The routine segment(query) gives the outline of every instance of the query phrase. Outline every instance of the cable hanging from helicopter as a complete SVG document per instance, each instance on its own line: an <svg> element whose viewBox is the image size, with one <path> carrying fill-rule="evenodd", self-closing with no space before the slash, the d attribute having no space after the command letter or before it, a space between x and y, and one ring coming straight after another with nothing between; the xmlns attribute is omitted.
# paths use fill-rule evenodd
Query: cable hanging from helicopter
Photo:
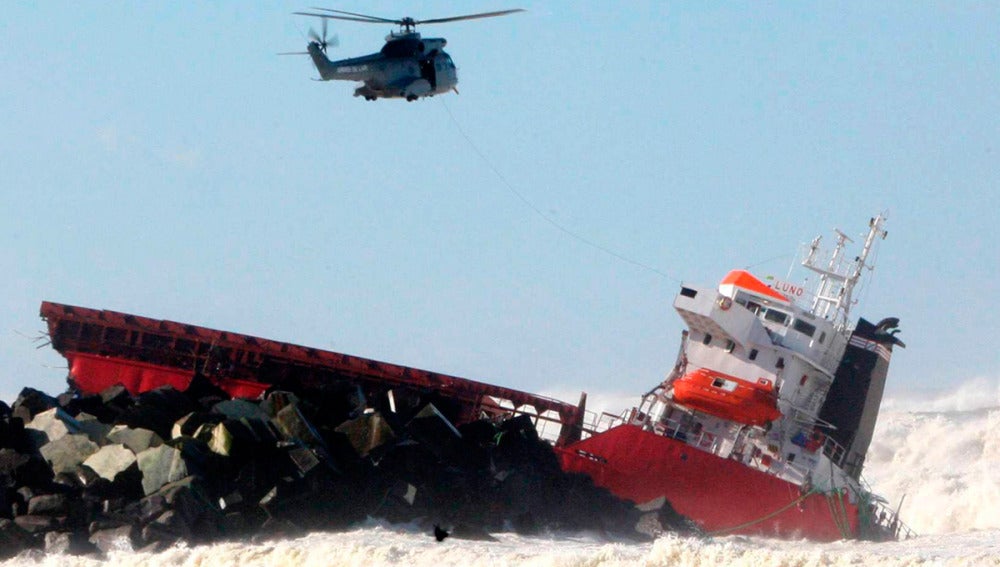
<svg viewBox="0 0 1000 567"><path fill-rule="evenodd" d="M398 98L411 101L453 91L457 93L457 69L449 54L443 50L448 41L443 38L424 38L415 30L417 25L434 24L502 16L525 11L519 8L449 17L420 20L409 17L394 19L324 8L312 8L320 12L295 12L293 14L321 18L323 23L322 37L310 29L307 51L286 53L281 55L306 54L310 56L322 80L348 80L362 83L353 94L372 101L382 98ZM335 35L332 41L327 38L327 23L330 19L376 24L391 24L399 26L399 31L391 31L385 39L386 43L378 53L331 61L326 55L328 46L337 44Z"/></svg>
<svg viewBox="0 0 1000 567"><path fill-rule="evenodd" d="M381 98L404 98L409 101L457 90L457 71L450 57L443 49L447 42L445 38L423 38L415 29L417 25L496 17L526 11L521 9L513 9L426 20L417 20L411 17L392 19L324 8L312 8L327 13L299 12L293 14L322 18L322 37L310 28L308 50L304 52L281 53L281 55L304 54L310 55L323 80L349 80L363 82L353 94L371 101ZM337 37L327 38L327 22L332 19L366 23L399 25L399 31L391 31L379 53L334 61L330 61L326 56L328 46L337 46ZM669 280L681 281L669 274L596 242L564 226L545 213L512 185L468 136L445 105L449 118L460 134L485 163L489 166L508 190L537 215L557 229L574 239L626 263L645 269Z"/></svg>

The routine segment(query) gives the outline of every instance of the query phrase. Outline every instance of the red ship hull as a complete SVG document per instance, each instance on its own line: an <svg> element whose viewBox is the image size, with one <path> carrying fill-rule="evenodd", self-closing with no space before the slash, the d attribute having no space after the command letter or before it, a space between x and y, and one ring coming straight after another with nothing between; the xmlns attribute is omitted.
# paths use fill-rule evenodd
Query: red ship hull
<svg viewBox="0 0 1000 567"><path fill-rule="evenodd" d="M705 533L724 535L737 534L832 541L856 536L858 532L858 508L844 496L815 493L803 494L798 486L748 467L734 460L721 458L671 438L660 436L631 425L622 425L557 450L562 467L565 471L587 474L599 486L605 487L618 496L640 504L662 497L667 499L676 511L694 521Z"/></svg>

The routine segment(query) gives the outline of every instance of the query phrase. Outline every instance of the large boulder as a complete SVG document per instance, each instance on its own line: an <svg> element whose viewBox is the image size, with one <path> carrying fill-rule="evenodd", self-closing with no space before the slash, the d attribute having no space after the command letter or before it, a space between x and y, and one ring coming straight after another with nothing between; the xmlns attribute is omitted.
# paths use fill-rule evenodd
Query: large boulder
<svg viewBox="0 0 1000 567"><path fill-rule="evenodd" d="M214 426L211 431L208 442L209 449L214 453L221 456L235 459L242 462L259 454L262 449L268 449L273 447L276 440L273 434L259 418L240 418L238 419L229 419Z"/></svg>
<svg viewBox="0 0 1000 567"><path fill-rule="evenodd" d="M4 518L0 518L0 560L9 558L26 549L32 547L33 541L31 534L27 532L10 519Z"/></svg>
<svg viewBox="0 0 1000 567"><path fill-rule="evenodd" d="M77 392L69 401L63 404L64 409L70 414L78 417L82 413L88 414L93 416L104 423L113 423L117 418L121 410L112 405L106 403L100 394L95 394L85 395Z"/></svg>
<svg viewBox="0 0 1000 567"><path fill-rule="evenodd" d="M36 414L32 420L25 425L26 432L34 440L36 448L46 444L59 439L67 435L81 433L82 429L76 419L60 407L55 407Z"/></svg>
<svg viewBox="0 0 1000 567"><path fill-rule="evenodd" d="M300 477L305 477L317 467L321 462L321 455L323 455L322 461L329 462L324 453L316 454L320 450L302 446L293 446L287 449L287 455L295 467L296 471Z"/></svg>
<svg viewBox="0 0 1000 567"><path fill-rule="evenodd" d="M31 515L36 515L59 516L64 515L68 512L69 500L65 494L41 494L32 497L28 502L27 513Z"/></svg>
<svg viewBox="0 0 1000 567"><path fill-rule="evenodd" d="M31 421L37 414L53 408L58 407L58 401L53 397L38 390L27 387L22 390L12 406L12 415L20 418L26 423Z"/></svg>
<svg viewBox="0 0 1000 567"><path fill-rule="evenodd" d="M136 455L122 444L113 444L104 446L85 460L83 464L91 469L101 477L113 483L117 476L138 461Z"/></svg>
<svg viewBox="0 0 1000 567"><path fill-rule="evenodd" d="M144 494L149 495L154 493L168 483L178 481L188 476L188 469L181 450L167 445L161 445L156 447L152 447L138 454L137 459L139 468L142 473L142 485Z"/></svg>
<svg viewBox="0 0 1000 567"><path fill-rule="evenodd" d="M140 453L151 447L155 447L164 444L159 435L148 429L138 428L132 428L125 425L115 425L107 435L107 440L111 443L117 443L122 444L136 454Z"/></svg>
<svg viewBox="0 0 1000 567"><path fill-rule="evenodd" d="M168 510L152 521L145 525L142 530L141 535L142 541L146 544L157 542L162 542L167 544L171 544L181 540L189 541L193 537L192 526L185 522L183 516L173 510Z"/></svg>
<svg viewBox="0 0 1000 567"><path fill-rule="evenodd" d="M306 418L300 410L297 404L292 403L279 410L274 416L273 421L281 433L290 441L299 441L310 446L324 446L322 438L316 429Z"/></svg>
<svg viewBox="0 0 1000 567"><path fill-rule="evenodd" d="M162 497L165 505L168 509L155 518L161 523L154 529L157 537L152 539L161 540L177 534L185 534L185 538L195 543L211 541L220 535L220 528L223 518L218 507L211 499L203 486L196 477L189 476L178 481L167 484L154 494L154 497Z"/></svg>
<svg viewBox="0 0 1000 567"><path fill-rule="evenodd" d="M94 530L90 535L89 542L98 548L101 552L106 554L115 551L132 551L139 540L139 536L138 529L133 525L124 525L116 527L112 527Z"/></svg>
<svg viewBox="0 0 1000 567"><path fill-rule="evenodd" d="M72 473L89 457L98 451L99 447L84 434L68 434L42 446L39 451L46 461L50 463L53 473Z"/></svg>
<svg viewBox="0 0 1000 567"><path fill-rule="evenodd" d="M99 395L103 405L113 407L120 412L134 404L134 400L125 386L120 383L109 387L102 391Z"/></svg>
<svg viewBox="0 0 1000 567"><path fill-rule="evenodd" d="M236 398L238 399L225 400L215 404L212 408L212 412L220 414L230 419L266 419L269 417L266 411L261 408L260 404L249 400Z"/></svg>
<svg viewBox="0 0 1000 567"><path fill-rule="evenodd" d="M406 432L411 436L433 452L441 460L459 462L467 448L461 442L461 433L438 409L434 404L429 403L406 424Z"/></svg>
<svg viewBox="0 0 1000 567"><path fill-rule="evenodd" d="M25 453L34 451L35 447L33 439L27 434L24 425L24 421L20 418L10 415L0 418L0 448L6 448L13 449L19 452Z"/></svg>
<svg viewBox="0 0 1000 567"><path fill-rule="evenodd" d="M52 469L39 454L35 453L28 454L20 453L13 449L0 449L0 477L11 479L16 486L43 486L53 479Z"/></svg>
<svg viewBox="0 0 1000 567"><path fill-rule="evenodd" d="M352 447L359 456L365 457L373 450L390 441L394 440L396 436L389 424L378 412L364 414L356 418L345 421L336 427L335 431L344 434Z"/></svg>
<svg viewBox="0 0 1000 567"><path fill-rule="evenodd" d="M60 522L57 517L46 515L20 515L14 518L14 523L23 530L31 534L39 534L54 530L60 526Z"/></svg>
<svg viewBox="0 0 1000 567"><path fill-rule="evenodd" d="M85 412L78 412L75 418L80 431L85 434L93 441L99 445L103 445L107 444L107 436L113 426L103 422L93 415Z"/></svg>
<svg viewBox="0 0 1000 567"><path fill-rule="evenodd" d="M265 412L268 417L274 417L285 407L299 403L299 397L295 394L291 392L279 390L275 390L267 394L267 395L260 405L261 409Z"/></svg>
<svg viewBox="0 0 1000 567"><path fill-rule="evenodd" d="M184 416L175 422L170 437L175 439L184 436L201 438L204 431L206 437L210 436L211 429L217 424L225 420L225 416L218 414L201 411L197 411Z"/></svg>
<svg viewBox="0 0 1000 567"><path fill-rule="evenodd" d="M135 404L123 412L119 418L120 422L134 428L143 428L152 430L164 439L169 439L175 422L184 416L199 409L189 397L170 386L163 386L158 388L144 392L135 398Z"/></svg>

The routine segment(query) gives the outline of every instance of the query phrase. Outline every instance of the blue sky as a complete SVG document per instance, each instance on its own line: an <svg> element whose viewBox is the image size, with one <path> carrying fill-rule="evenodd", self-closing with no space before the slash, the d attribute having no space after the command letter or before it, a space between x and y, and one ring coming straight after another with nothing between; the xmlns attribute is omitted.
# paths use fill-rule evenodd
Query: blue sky
<svg viewBox="0 0 1000 567"><path fill-rule="evenodd" d="M311 20L289 14L310 3L18 3L6 5L0 25L0 272L0 395L10 397L26 384L55 393L64 390L64 361L49 348L36 349L28 338L44 328L36 313L42 299L103 308L231 330L451 373L533 391L642 392L661 380L674 358L682 324L671 305L679 280L712 285L734 266L783 277L800 245L836 227L857 235L872 214L889 210L889 234L855 315L900 317L907 348L894 356L889 391L946 388L975 377L1000 377L995 309L1000 267L997 187L1000 176L1000 10L995 3L908 2L788 3L447 2L331 4L327 7L394 17L430 18L519 6L529 12L508 17L424 27L425 36L444 37L459 69L459 94L408 103L354 99L352 83L319 83L307 58L274 55L302 48ZM330 55L351 56L377 51L390 27L337 22L340 45ZM563 228L668 276L622 261L556 229L515 196L508 185Z"/></svg>

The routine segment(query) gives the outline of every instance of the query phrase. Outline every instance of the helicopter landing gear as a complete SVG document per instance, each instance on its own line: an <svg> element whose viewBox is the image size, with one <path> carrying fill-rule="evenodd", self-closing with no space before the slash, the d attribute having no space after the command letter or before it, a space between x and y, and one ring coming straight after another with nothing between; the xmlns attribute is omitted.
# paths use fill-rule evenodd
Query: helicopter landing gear
<svg viewBox="0 0 1000 567"><path fill-rule="evenodd" d="M412 102L418 99L418 96L416 95L410 94L412 95L407 95L406 98L407 102Z"/></svg>
<svg viewBox="0 0 1000 567"><path fill-rule="evenodd" d="M366 101L373 101L377 100L377 97L373 96L366 96L364 97Z"/></svg>

